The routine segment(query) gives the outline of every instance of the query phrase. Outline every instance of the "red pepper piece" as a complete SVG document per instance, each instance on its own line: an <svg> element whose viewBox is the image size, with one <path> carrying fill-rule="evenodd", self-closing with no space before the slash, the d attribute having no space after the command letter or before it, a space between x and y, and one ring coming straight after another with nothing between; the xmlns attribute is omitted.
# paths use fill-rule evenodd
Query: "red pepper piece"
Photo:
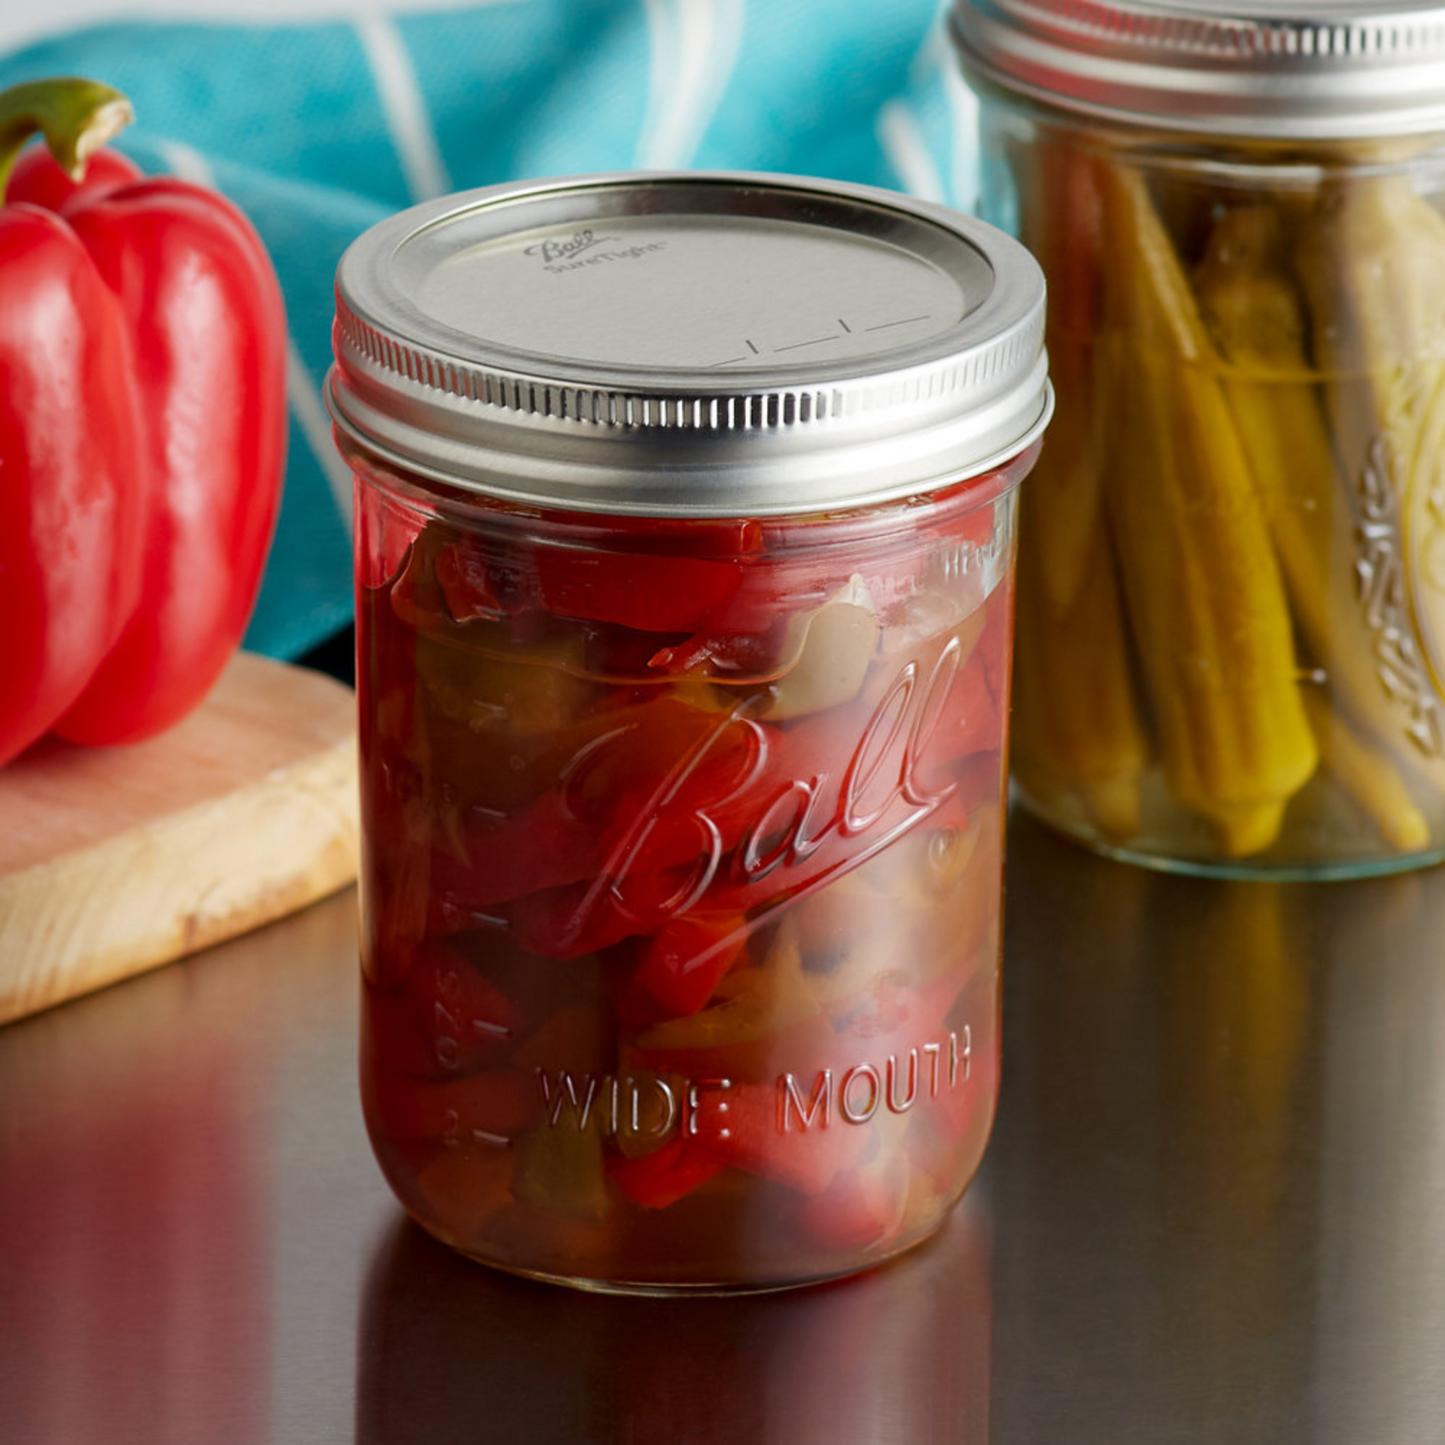
<svg viewBox="0 0 1445 1445"><path fill-rule="evenodd" d="M816 560L790 562L780 557L758 559L754 564L744 567L737 589L717 607L701 616L695 628L702 636L736 638L773 633L781 616L791 616L820 606L849 580L846 571L840 576L838 567L820 566Z"/></svg>
<svg viewBox="0 0 1445 1445"><path fill-rule="evenodd" d="M639 964L630 981L621 1007L631 1018L692 1015L706 1006L721 979L735 966L747 943L748 921L737 913L717 916L701 915L678 917L663 925L646 943Z"/></svg>
<svg viewBox="0 0 1445 1445"><path fill-rule="evenodd" d="M766 630L751 634L729 635L707 632L696 633L685 640L656 650L646 661L651 672L669 676L690 674L727 681L739 681L766 677L779 666L787 633L787 619L775 610L773 624Z"/></svg>
<svg viewBox="0 0 1445 1445"><path fill-rule="evenodd" d="M708 1123L687 1141L699 1156L782 1184L807 1194L821 1194L840 1172L854 1163L868 1141L869 1129L833 1118L828 1127L784 1132L779 1127L778 1090L776 1084L736 1084L713 1104Z"/></svg>
<svg viewBox="0 0 1445 1445"><path fill-rule="evenodd" d="M718 878L698 902L698 907L749 913L824 884L862 862L884 843L889 833L905 827L927 826L927 813L897 800L880 820L877 832L861 836L851 835L835 827L815 839L805 855L774 871L765 868L750 875L746 869L746 853L739 849L738 867L720 871ZM909 821L917 815L923 821Z"/></svg>
<svg viewBox="0 0 1445 1445"><path fill-rule="evenodd" d="M960 1164L959 1146L972 1130L979 1127L980 1111L991 1109L996 1101L999 1059L997 1043L972 1042L966 1067L960 1067L956 1086L942 1094L916 1115L916 1126L909 1134L908 1145L914 1166L932 1177L942 1190L957 1186Z"/></svg>
<svg viewBox="0 0 1445 1445"><path fill-rule="evenodd" d="M538 770L562 781L520 814L466 829L464 864L474 874L466 895L472 904L499 903L525 893L606 873L643 873L684 861L697 853L705 828L695 817L702 805L735 830L747 815L747 786L759 772L756 734L731 717L664 698L639 707L619 708L559 734ZM479 796L469 801L486 805L495 799ZM519 855L536 856L524 868Z"/></svg>
<svg viewBox="0 0 1445 1445"><path fill-rule="evenodd" d="M628 932L645 931L657 924L650 910L685 887L692 874L709 870L711 835L683 805L659 815L650 815L642 799L623 797L608 828L592 830L574 820L560 819L546 798L517 830L518 848L506 862L508 851L501 837L483 839L472 854L471 867L477 875L471 888L495 901L516 897L529 888L550 887L566 882L578 883L578 899L599 890L599 931L610 931L605 916L611 898L624 899L639 923ZM716 839L720 851L732 845L739 821L735 813L722 821L731 826ZM614 879L618 885L615 895L593 880Z"/></svg>
<svg viewBox="0 0 1445 1445"><path fill-rule="evenodd" d="M482 909L550 889L555 893L526 903L522 910L536 930L536 951L547 952L540 939L556 935L559 957L572 957L654 926L657 920L624 920L611 905L611 881L627 880L623 891L629 899L669 897L676 887L662 887L653 877L673 868L706 867L735 842L756 806L755 782L759 774L758 732L728 717L666 700L609 714L560 738L553 772L565 781L511 818L462 828L459 838L439 838L436 853L436 888L459 907ZM550 908L560 915L552 924L543 916Z"/></svg>
<svg viewBox="0 0 1445 1445"><path fill-rule="evenodd" d="M684 909L739 913L803 881L794 874L784 881L736 874L731 853L789 777L838 752L828 744L841 725L845 736L850 724L824 714L789 729L720 714L694 714L703 721L690 743L691 754L678 749L675 740L646 762L652 774L638 793L611 794L607 787L592 794L591 805L604 810L612 825L597 835L598 855L582 881L548 895L522 899L513 915L529 948L557 957L574 957L651 930ZM858 850L854 843L836 840L831 853L849 856ZM556 857L572 861L575 855L559 847ZM645 727L636 740L647 741Z"/></svg>
<svg viewBox="0 0 1445 1445"><path fill-rule="evenodd" d="M763 550L766 538L765 524L754 518L634 517L609 519L604 534L606 543L615 544L622 538L629 553L652 555L675 555L682 553L689 557L735 561ZM550 513L549 519L575 525L575 513Z"/></svg>
<svg viewBox="0 0 1445 1445"><path fill-rule="evenodd" d="M858 709L837 709L782 727L761 723L768 771L749 798L752 813L730 866L719 871L698 907L751 913L779 896L793 897L847 871L907 831L965 827L979 786L968 760L982 751L991 754L982 775L991 795L998 787L1001 716L984 682L983 669L970 661L949 683L945 697L929 700L925 715L922 695L908 695L906 711L889 703L889 696L905 697L896 687L881 696L875 711L860 719Z"/></svg>
<svg viewBox="0 0 1445 1445"><path fill-rule="evenodd" d="M745 998L721 1003L690 1017L696 1043L689 1046L648 1045L635 1047L626 1054L627 1066L635 1071L695 1078L726 1078L737 1084L775 1085L779 1072L791 1070L810 1081L818 1071L835 1063L840 1041L826 1013L819 1011L778 1021L768 1016L773 1006L765 1002L761 1010L747 1010Z"/></svg>
<svg viewBox="0 0 1445 1445"><path fill-rule="evenodd" d="M504 604L497 595L480 549L468 541L458 540L443 546L436 555L435 575L445 597L448 610L454 620L460 623L476 619L498 620L517 610Z"/></svg>
<svg viewBox="0 0 1445 1445"><path fill-rule="evenodd" d="M937 1041L947 1036L946 1018L972 974L951 961L926 982L910 985L904 973L885 973L867 989L834 1005L831 1013L840 1032L866 1045L870 1057L881 1059L890 1054ZM910 961L910 967L919 970L940 966L936 959ZM856 1048L846 1046L844 1052L856 1052Z"/></svg>
<svg viewBox="0 0 1445 1445"><path fill-rule="evenodd" d="M945 528L945 534L952 539L975 545L982 545L992 538L995 525L994 505L989 503L962 514L951 526Z"/></svg>
<svg viewBox="0 0 1445 1445"><path fill-rule="evenodd" d="M663 519L641 519L631 524L630 542L637 550L591 550L584 546L484 544L474 537L456 537L436 552L436 572L453 619L516 617L532 610L647 633L688 632L736 589L742 572L737 559L757 549L762 536L758 522L688 520L680 528Z"/></svg>
<svg viewBox="0 0 1445 1445"><path fill-rule="evenodd" d="M781 617L797 616L827 603L857 579L862 585L880 622L915 591L914 560L898 554L881 558L875 549L845 553L806 551L791 555L784 550L744 565L739 588L698 624L699 635L733 639L739 644L744 637L771 633ZM971 513L957 524L963 531L943 533L971 540L979 530L992 531L973 519L979 514ZM776 545L783 549L789 544L780 536Z"/></svg>
<svg viewBox="0 0 1445 1445"><path fill-rule="evenodd" d="M529 814L481 834L468 834L464 857L438 863L438 877L460 902L480 908L518 898L510 916L522 946L554 958L578 957L656 928L679 911L747 914L838 876L903 829L963 828L977 788L965 774L969 757L997 751L1001 718L981 667L971 661L951 684L939 717L916 752L908 740L919 718L904 717L890 736L888 717L864 745L865 724L857 708L836 709L784 725L678 707L687 727L637 720L597 747L571 786L567 804L548 794ZM991 756L984 782L996 788L998 770ZM584 819L606 819L594 829Z"/></svg>
<svg viewBox="0 0 1445 1445"><path fill-rule="evenodd" d="M514 940L523 948L551 959L574 959L612 946L639 933L646 933L657 927L660 919L675 911L671 902L692 890L692 869L681 867L671 872L656 872L629 880L625 897L613 889L606 878L550 889L522 897L509 909L509 923Z"/></svg>
<svg viewBox="0 0 1445 1445"><path fill-rule="evenodd" d="M1003 711L1008 699L995 691L981 660L973 660L952 684L941 724L936 728L925 759L920 763L919 774L924 783L930 782L934 772L980 752L997 752L1002 746Z"/></svg>
<svg viewBox="0 0 1445 1445"><path fill-rule="evenodd" d="M645 1209L665 1209L676 1203L719 1174L725 1166L716 1159L709 1158L688 1147L688 1142L681 1136L676 1136L661 1148L639 1158L610 1156L607 1162L608 1173L622 1193L634 1203Z"/></svg>
<svg viewBox="0 0 1445 1445"><path fill-rule="evenodd" d="M525 895L506 910L506 921L512 938L519 947L549 959L564 960L579 958L627 939L640 928L638 922L604 903L598 904L592 890L606 886L581 882Z"/></svg>
<svg viewBox="0 0 1445 1445"><path fill-rule="evenodd" d="M512 819L450 833L438 848L433 872L438 891L454 908L486 910L512 901L511 922L522 946L551 957L574 958L652 930L679 910L745 913L847 869L900 828L960 826L967 821L956 771L960 759L998 746L1001 715L982 666L972 659L948 682L948 696L927 698L895 688L877 700L877 716L861 707L836 708L783 725L665 700L600 718L559 746L557 769L567 781Z"/></svg>
<svg viewBox="0 0 1445 1445"><path fill-rule="evenodd" d="M895 1159L877 1165L860 1166L839 1175L825 1192L799 1200L796 1216L814 1243L837 1249L861 1249L882 1244L897 1232L905 1213L909 1184L909 1171L906 1160Z"/></svg>
<svg viewBox="0 0 1445 1445"><path fill-rule="evenodd" d="M957 1084L941 1096L942 1114L948 1135L955 1140L962 1139L975 1121L980 1105L996 1097L999 1059L997 1046L970 1045L965 1063L960 1069Z"/></svg>
<svg viewBox="0 0 1445 1445"><path fill-rule="evenodd" d="M693 631L738 588L742 570L736 563L676 556L599 552L540 546L534 554L539 600L554 615L615 624L634 629L661 633Z"/></svg>
<svg viewBox="0 0 1445 1445"><path fill-rule="evenodd" d="M556 793L547 793L517 816L482 828L463 826L457 845L441 840L433 851L432 888L437 895L444 895L469 908L481 908L513 900L530 893L572 883L597 871L603 845L597 831L569 816L564 800Z"/></svg>

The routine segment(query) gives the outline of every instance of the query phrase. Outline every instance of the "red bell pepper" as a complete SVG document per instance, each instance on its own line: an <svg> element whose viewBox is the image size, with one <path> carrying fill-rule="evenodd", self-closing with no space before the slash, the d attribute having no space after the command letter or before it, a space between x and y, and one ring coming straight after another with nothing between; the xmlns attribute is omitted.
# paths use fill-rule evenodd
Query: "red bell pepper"
<svg viewBox="0 0 1445 1445"><path fill-rule="evenodd" d="M96 82L59 78L0 93L0 476L0 613L7 621L7 667L0 672L0 764L50 730L80 743L130 743L168 728L202 700L238 644L254 602L278 506L285 438L284 313L277 281L257 236L235 207L214 192L172 179L145 179L120 157L92 153L131 118L125 98ZM50 149L15 158L26 139L41 131Z"/></svg>

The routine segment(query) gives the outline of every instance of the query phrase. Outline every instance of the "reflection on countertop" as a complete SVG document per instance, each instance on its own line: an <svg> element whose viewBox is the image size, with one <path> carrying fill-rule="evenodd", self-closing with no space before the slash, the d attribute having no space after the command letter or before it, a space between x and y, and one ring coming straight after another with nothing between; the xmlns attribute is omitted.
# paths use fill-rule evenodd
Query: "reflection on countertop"
<svg viewBox="0 0 1445 1445"><path fill-rule="evenodd" d="M1094 858L1020 817L1013 832L1002 1115L986 1166L995 1230L995 1436L1002 1441L1030 1441L1047 1421L1074 1445L1186 1441L1398 1445L1445 1441L1445 870L1331 885L1208 881L1138 871Z"/></svg>
<svg viewBox="0 0 1445 1445"><path fill-rule="evenodd" d="M355 899L350 894L188 962L0 1031L0 1388L6 1445L172 1445L357 1440L362 1445L501 1439L512 1445L713 1445L911 1443L1438 1445L1445 1437L1445 870L1345 884L1216 883L1152 875L1093 857L1016 817L1010 854L1003 1103L982 1176L939 1239L882 1271L809 1291L726 1299L651 1300L582 1295L493 1274L456 1257L400 1218L369 1156L355 1095Z"/></svg>
<svg viewBox="0 0 1445 1445"><path fill-rule="evenodd" d="M563 1445L617 1440L657 1445L683 1441L703 1445L826 1445L855 1441L950 1441L980 1445L989 1440L989 1241L979 1210L965 1205L951 1220L944 1237L880 1271L808 1290L722 1298L658 1299L579 1293L514 1279L464 1261L409 1223L400 1224L373 1260L359 1334L356 1445L448 1444L485 1438Z"/></svg>

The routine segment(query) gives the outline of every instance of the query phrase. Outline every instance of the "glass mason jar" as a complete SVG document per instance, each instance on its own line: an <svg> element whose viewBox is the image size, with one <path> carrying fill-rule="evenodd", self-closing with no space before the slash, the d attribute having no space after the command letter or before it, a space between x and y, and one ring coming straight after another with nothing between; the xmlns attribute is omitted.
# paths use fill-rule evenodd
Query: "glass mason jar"
<svg viewBox="0 0 1445 1445"><path fill-rule="evenodd" d="M422 1226L469 1256L510 1271L591 1287L649 1291L772 1288L850 1272L902 1251L935 1230L976 1169L991 1125L998 1071L998 967L1015 496L1048 415L1040 272L1021 246L978 222L880 192L789 179L699 176L590 178L481 191L416 208L373 229L342 259L330 404L357 486L358 647L363 811L363 1103L374 1149L393 1190Z"/></svg>
<svg viewBox="0 0 1445 1445"><path fill-rule="evenodd" d="M1048 345L1060 409L1029 492L1021 531L1013 767L1024 799L1040 817L1096 848L1159 867L1233 874L1348 875L1416 866L1445 858L1445 188L1445 8L1409 5L1376 15L1336 5L1326 19L1199 5L958 0L951 23L967 77L980 93L986 214L1018 233L1041 260L1051 288Z"/></svg>

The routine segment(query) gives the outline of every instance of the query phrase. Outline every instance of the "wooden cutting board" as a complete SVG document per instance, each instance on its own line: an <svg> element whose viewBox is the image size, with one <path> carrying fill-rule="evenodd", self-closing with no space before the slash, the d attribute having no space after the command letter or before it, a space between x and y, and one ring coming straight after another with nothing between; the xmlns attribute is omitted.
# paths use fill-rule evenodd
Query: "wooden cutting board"
<svg viewBox="0 0 1445 1445"><path fill-rule="evenodd" d="M167 734L132 747L87 749L46 740L0 771L0 1024L226 939L309 904L355 880L358 848L355 699L349 688L320 674L243 653L236 656L203 706Z"/></svg>

